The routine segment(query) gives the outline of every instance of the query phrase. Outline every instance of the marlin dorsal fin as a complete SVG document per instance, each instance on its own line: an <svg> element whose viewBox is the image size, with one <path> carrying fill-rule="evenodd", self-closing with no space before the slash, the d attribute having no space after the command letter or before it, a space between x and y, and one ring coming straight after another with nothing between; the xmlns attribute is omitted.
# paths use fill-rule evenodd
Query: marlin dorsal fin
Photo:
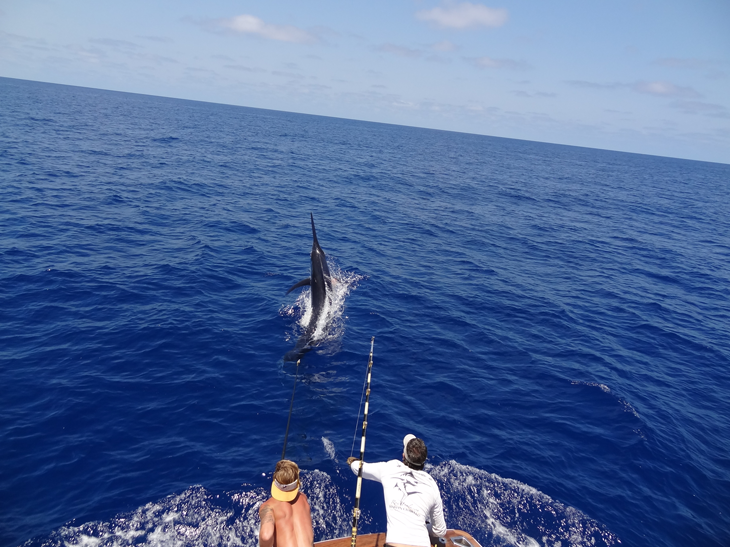
<svg viewBox="0 0 730 547"><path fill-rule="evenodd" d="M311 283L311 278L307 278L295 284L288 290L286 294L288 294L295 289L300 287L310 285Z"/></svg>
<svg viewBox="0 0 730 547"><path fill-rule="evenodd" d="M315 245L319 246L317 239L316 231L313 218L313 215L310 211L310 215L311 223L312 227L313 241Z"/></svg>

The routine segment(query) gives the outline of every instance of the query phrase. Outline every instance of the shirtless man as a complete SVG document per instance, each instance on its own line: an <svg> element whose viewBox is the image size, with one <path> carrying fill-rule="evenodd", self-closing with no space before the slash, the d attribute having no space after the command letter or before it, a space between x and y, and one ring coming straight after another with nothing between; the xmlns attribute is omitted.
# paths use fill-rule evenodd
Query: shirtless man
<svg viewBox="0 0 730 547"><path fill-rule="evenodd" d="M306 495L299 491L299 469L296 463L289 460L282 460L277 463L271 488L272 497L261 505L259 512L261 523L259 534L259 547L313 547L313 532L310 508Z"/></svg>

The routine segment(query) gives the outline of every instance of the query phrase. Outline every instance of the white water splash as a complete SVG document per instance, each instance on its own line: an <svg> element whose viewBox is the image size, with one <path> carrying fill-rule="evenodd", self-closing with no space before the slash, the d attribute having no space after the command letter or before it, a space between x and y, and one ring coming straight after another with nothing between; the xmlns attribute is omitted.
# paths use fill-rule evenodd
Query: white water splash
<svg viewBox="0 0 730 547"><path fill-rule="evenodd" d="M236 547L244 545L254 545L258 534L258 506L269 497L263 489L226 496L213 495L201 486L194 486L179 494L169 496L159 501L146 504L132 512L115 517L108 521L89 522L79 526L62 526L42 542L43 547L133 547L203 547L211 545L226 547Z"/></svg>
<svg viewBox="0 0 730 547"><path fill-rule="evenodd" d="M618 396L612 392L610 388L604 384L593 382L574 380L576 381L571 381L571 385L583 385L591 387L596 387L600 389L605 393L609 394L616 399L626 413L627 412L633 414L636 418L641 419L641 418L637 410L627 401L623 398Z"/></svg>
<svg viewBox="0 0 730 547"><path fill-rule="evenodd" d="M328 291L324 309L317 322L312 339L312 345L325 346L325 351L336 352L339 348L338 343L344 334L346 317L344 314L346 297L356 288L364 276L342 270L331 257L328 257L328 266L330 271L332 283L332 290ZM294 304L282 306L279 313L283 316L294 317L298 318L294 327L287 335L287 341L292 341L298 338L309 324L313 312L311 302L311 288L307 288L301 291Z"/></svg>
<svg viewBox="0 0 730 547"><path fill-rule="evenodd" d="M143 506L130 513L117 516L107 521L88 522L79 526L62 526L39 544L43 547L208 547L213 545L223 547L256 546L260 524L258 510L260 506L270 495L262 488L226 495L214 495L201 486L193 486L183 492ZM343 505L339 492L327 474L317 470L303 471L301 475L302 489L308 496L312 512L312 523L316 538L342 537L348 534L349 510ZM39 545L30 540L26 545Z"/></svg>
<svg viewBox="0 0 730 547"><path fill-rule="evenodd" d="M427 465L426 469L438 483L444 504L447 527L468 531L485 547L556 547L560 546L587 547L620 545L621 541L603 526L572 507L563 505L528 485L449 460L436 466ZM45 537L25 542L24 547L222 547L257 546L259 523L258 508L269 496L268 489L259 487L244 491L214 494L200 486L193 486L182 492L142 506L132 512L119 515L109 520L63 526ZM311 508L315 541L348 536L351 524L351 481L336 483L332 476L320 470L303 470L301 474L302 490L308 497ZM385 525L383 508L377 509L375 517L364 505L360 520L361 524L371 526L376 516ZM333 456L334 446L329 439L322 437L323 446L328 455Z"/></svg>
<svg viewBox="0 0 730 547"><path fill-rule="evenodd" d="M451 460L435 466L425 466L438 484L444 500L445 514L448 527L466 530L482 541L484 546L519 547L559 546L564 543L576 547L610 546L622 543L617 537L603 526L573 507L566 506L534 488L518 481L501 477Z"/></svg>
<svg viewBox="0 0 730 547"><path fill-rule="evenodd" d="M336 455L336 451L334 445L330 440L323 436L321 439L322 440L324 449L328 456L332 461L337 462Z"/></svg>

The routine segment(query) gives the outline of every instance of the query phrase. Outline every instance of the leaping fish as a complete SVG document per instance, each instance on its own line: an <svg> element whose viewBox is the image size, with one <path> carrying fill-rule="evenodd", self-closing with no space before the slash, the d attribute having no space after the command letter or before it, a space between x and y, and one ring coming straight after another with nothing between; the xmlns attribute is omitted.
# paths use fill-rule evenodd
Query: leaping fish
<svg viewBox="0 0 730 547"><path fill-rule="evenodd" d="M295 289L309 285L311 297L311 315L309 321L294 348L284 356L284 361L296 361L305 353L312 349L315 344L314 335L316 331L318 322L325 309L332 287L332 281L325 254L318 242L312 213L310 213L312 228L313 241L311 253L311 272L309 277L293 285L287 292L288 294Z"/></svg>

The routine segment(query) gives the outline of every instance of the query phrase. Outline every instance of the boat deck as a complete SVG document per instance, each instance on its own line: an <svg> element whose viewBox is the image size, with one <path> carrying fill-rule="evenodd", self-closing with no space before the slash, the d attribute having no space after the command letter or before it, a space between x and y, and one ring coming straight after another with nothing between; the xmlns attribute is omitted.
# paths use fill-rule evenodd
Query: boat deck
<svg viewBox="0 0 730 547"><path fill-rule="evenodd" d="M481 547L479 543L468 533L460 530L454 530L448 529L444 539L439 541L436 547ZM372 534L357 535L357 547L385 547L386 533L374 533ZM336 538L315 543L315 547L349 547L351 544L351 537Z"/></svg>

